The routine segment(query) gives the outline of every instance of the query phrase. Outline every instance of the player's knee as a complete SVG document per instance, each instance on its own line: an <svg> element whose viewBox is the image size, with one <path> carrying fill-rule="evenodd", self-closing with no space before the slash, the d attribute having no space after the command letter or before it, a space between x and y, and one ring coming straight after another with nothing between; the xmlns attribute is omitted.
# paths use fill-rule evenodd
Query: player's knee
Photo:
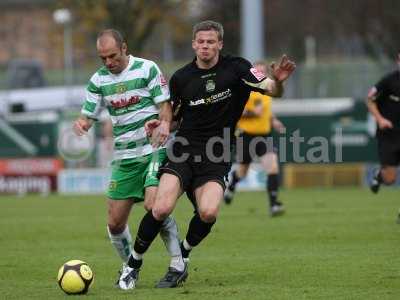
<svg viewBox="0 0 400 300"><path fill-rule="evenodd" d="M152 208L152 212L155 219L160 220L164 220L171 214L172 210L170 207L163 205L157 205Z"/></svg>
<svg viewBox="0 0 400 300"><path fill-rule="evenodd" d="M394 184L396 181L397 173L396 175L396 170L389 169L387 170L382 171L381 175L382 175L383 182L388 185Z"/></svg>
<svg viewBox="0 0 400 300"><path fill-rule="evenodd" d="M155 201L157 196L156 187L150 186L152 187L147 187L145 190L145 194L144 201L143 205L146 210L146 211L150 211L154 205Z"/></svg>
<svg viewBox="0 0 400 300"><path fill-rule="evenodd" d="M277 156L275 153L269 153L263 158L262 162L266 172L269 174L277 174L279 171L278 157Z"/></svg>
<svg viewBox="0 0 400 300"><path fill-rule="evenodd" d="M383 180L386 185L390 185L394 184L396 180L390 177L391 178L384 178L384 180Z"/></svg>
<svg viewBox="0 0 400 300"><path fill-rule="evenodd" d="M271 163L271 168L270 173L272 173L277 174L279 171L279 166L278 161L276 155L275 156L275 157Z"/></svg>
<svg viewBox="0 0 400 300"><path fill-rule="evenodd" d="M383 175L382 178L384 183L388 185L394 184L396 181L396 175L394 174L386 174L388 175Z"/></svg>
<svg viewBox="0 0 400 300"><path fill-rule="evenodd" d="M144 207L146 211L150 211L151 210L153 206L153 202L149 202L151 201L147 202L144 202Z"/></svg>
<svg viewBox="0 0 400 300"><path fill-rule="evenodd" d="M248 171L248 167L250 166L243 164L241 165L240 165L236 171L235 170L237 178L242 178L246 176Z"/></svg>
<svg viewBox="0 0 400 300"><path fill-rule="evenodd" d="M111 234L118 234L122 233L125 229L126 225L124 222L119 222L116 220L109 220L108 224L108 228Z"/></svg>
<svg viewBox="0 0 400 300"><path fill-rule="evenodd" d="M270 168L266 170L267 174L271 175L274 174L275 174L275 175L279 173L279 169L277 165L272 165L269 167Z"/></svg>
<svg viewBox="0 0 400 300"><path fill-rule="evenodd" d="M216 208L208 208L200 211L199 212L200 219L204 222L210 223L215 221L218 215L218 209Z"/></svg>

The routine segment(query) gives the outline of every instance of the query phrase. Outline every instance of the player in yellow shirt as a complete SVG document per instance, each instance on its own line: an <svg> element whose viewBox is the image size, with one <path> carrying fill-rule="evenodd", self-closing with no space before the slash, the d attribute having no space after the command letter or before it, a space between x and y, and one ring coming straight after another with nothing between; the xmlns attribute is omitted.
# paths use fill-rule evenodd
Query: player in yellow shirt
<svg viewBox="0 0 400 300"><path fill-rule="evenodd" d="M272 128L281 133L285 131L285 127L273 114L271 108L272 98L257 92L251 92L250 96L244 110L241 118L237 124L238 139L237 156L238 168L231 173L227 187L224 194L224 199L226 204L231 204L233 198L236 185L240 180L246 176L251 162L255 160L259 160L263 168L268 175L267 180L267 189L269 197L270 211L271 216L281 215L284 211L283 204L277 200L279 185L279 165L277 153L274 147L271 134ZM259 72L266 73L266 64L262 62L258 62L253 65Z"/></svg>

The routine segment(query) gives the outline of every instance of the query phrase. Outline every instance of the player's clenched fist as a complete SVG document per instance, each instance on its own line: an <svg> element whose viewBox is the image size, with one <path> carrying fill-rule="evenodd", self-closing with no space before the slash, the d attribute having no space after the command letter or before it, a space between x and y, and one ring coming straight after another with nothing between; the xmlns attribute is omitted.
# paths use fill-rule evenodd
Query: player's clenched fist
<svg viewBox="0 0 400 300"><path fill-rule="evenodd" d="M79 136L81 136L88 132L88 131L91 127L93 123L93 121L89 119L84 117L80 117L74 122L73 127L74 132Z"/></svg>

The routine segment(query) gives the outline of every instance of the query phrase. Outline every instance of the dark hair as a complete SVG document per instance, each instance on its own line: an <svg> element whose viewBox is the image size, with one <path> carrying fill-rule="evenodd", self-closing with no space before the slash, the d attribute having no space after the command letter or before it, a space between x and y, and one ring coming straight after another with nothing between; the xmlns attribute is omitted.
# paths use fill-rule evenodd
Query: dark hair
<svg viewBox="0 0 400 300"><path fill-rule="evenodd" d="M192 37L194 41L197 32L202 31L206 31L213 30L217 32L218 36L218 40L221 41L223 40L224 31L223 26L219 23L214 21L208 20L201 22L194 25L193 30Z"/></svg>
<svg viewBox="0 0 400 300"><path fill-rule="evenodd" d="M110 35L115 41L118 47L121 48L124 42L125 44L126 42L123 36L118 30L112 29L105 29L98 33L97 39L99 39L104 36L106 35Z"/></svg>

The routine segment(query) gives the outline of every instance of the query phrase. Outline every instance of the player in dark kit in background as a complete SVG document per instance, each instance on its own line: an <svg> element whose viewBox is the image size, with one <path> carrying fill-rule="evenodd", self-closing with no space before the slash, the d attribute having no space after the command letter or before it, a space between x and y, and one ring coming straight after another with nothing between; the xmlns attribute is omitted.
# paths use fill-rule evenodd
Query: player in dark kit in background
<svg viewBox="0 0 400 300"><path fill-rule="evenodd" d="M237 183L247 175L250 165L254 161L259 161L261 166L268 176L266 186L269 198L269 208L271 216L278 216L284 214L284 205L278 200L279 180L279 161L276 149L273 144L271 132L273 128L282 134L285 130L284 125L276 118L272 112L272 101L271 97L252 91L245 107L242 115L237 125L237 133L244 145L237 145L236 161L238 164L236 169L230 174L228 183L224 195L224 200L226 204L231 204ZM254 66L260 73L267 74L267 65L263 62L256 62Z"/></svg>
<svg viewBox="0 0 400 300"><path fill-rule="evenodd" d="M194 26L192 44L196 57L192 62L175 72L170 81L171 100L179 106L178 117L181 121L172 150L167 162L160 170L161 174L160 183L155 204L150 212L142 219L134 245L134 249L128 263L132 270L132 276L127 275L126 280L136 280L135 275L142 264L142 256L160 231L163 220L171 214L179 197L184 191L193 190L197 206L197 211L190 222L186 237L181 244L184 258L188 258L189 252L207 236L216 220L225 187L224 178L230 169L230 150L219 143L210 146L212 140L225 138L233 142L235 126L241 115L251 90L261 91L275 97L281 96L283 91L282 82L288 78L295 69L295 64L284 55L278 66L272 66L272 79L260 73L244 58L219 55L223 45L223 29L221 24L211 21L204 21ZM181 273L171 267L164 279L157 286L177 286L187 278L187 268ZM147 122L148 133L157 136L157 121ZM160 142L153 137L153 145L157 146ZM226 151L229 155L226 159Z"/></svg>
<svg viewBox="0 0 400 300"><path fill-rule="evenodd" d="M375 86L370 89L367 99L367 105L370 112L377 122L377 130L376 135L378 143L378 154L381 166L375 173L370 185L372 192L377 193L382 183L390 185L396 182L397 174L397 168L400 163L400 53L398 53L397 58L398 69L384 76ZM397 221L400 222L400 215Z"/></svg>

